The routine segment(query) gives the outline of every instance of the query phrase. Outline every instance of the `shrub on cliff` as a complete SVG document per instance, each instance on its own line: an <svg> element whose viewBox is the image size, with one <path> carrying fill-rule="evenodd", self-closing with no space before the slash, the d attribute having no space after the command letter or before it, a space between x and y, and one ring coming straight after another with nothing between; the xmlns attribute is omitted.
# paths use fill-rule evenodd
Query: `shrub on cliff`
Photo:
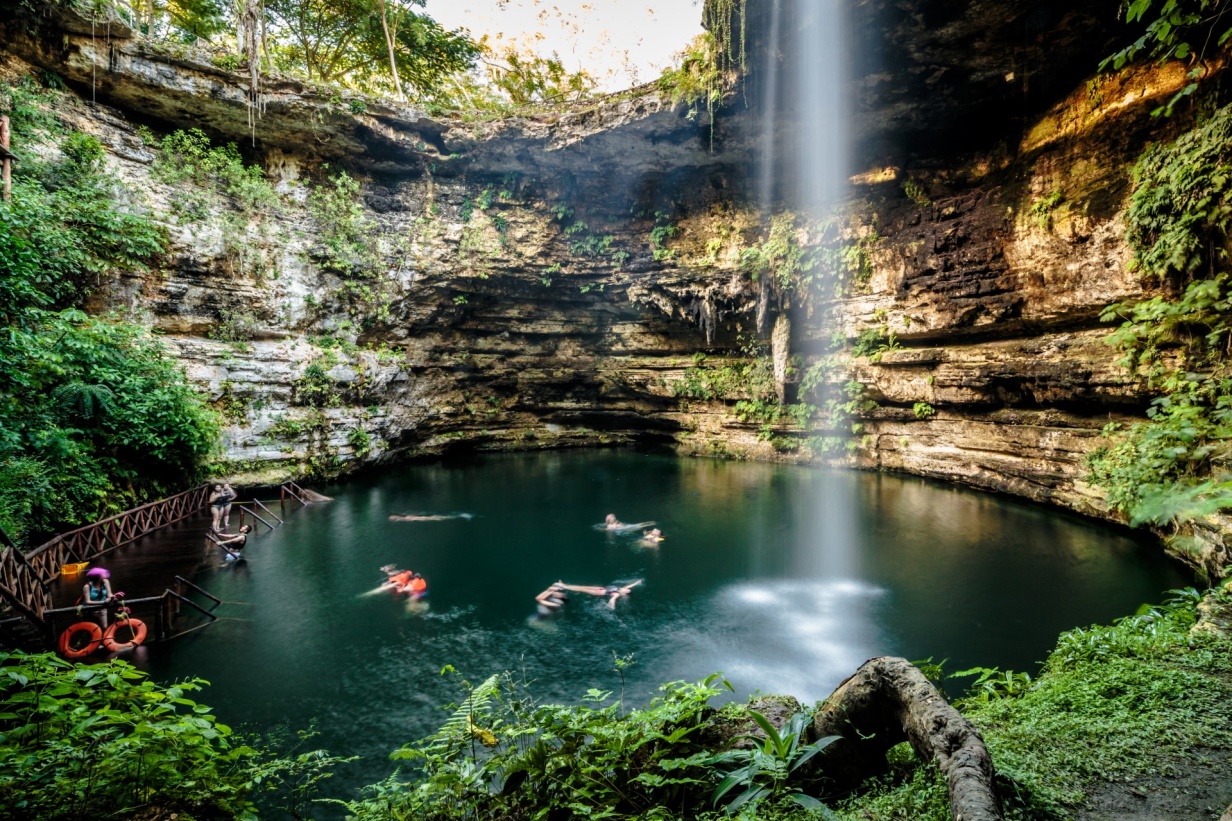
<svg viewBox="0 0 1232 821"><path fill-rule="evenodd" d="M15 128L20 156L11 201L0 203L0 526L13 538L26 541L63 526L79 524L169 490L180 490L212 449L218 434L218 421L166 350L143 326L118 316L91 317L77 309L104 277L117 272L144 272L165 247L165 231L124 192L105 166L102 146L95 137L63 129L46 111L53 97L24 83L3 88L7 111L22 119Z"/></svg>

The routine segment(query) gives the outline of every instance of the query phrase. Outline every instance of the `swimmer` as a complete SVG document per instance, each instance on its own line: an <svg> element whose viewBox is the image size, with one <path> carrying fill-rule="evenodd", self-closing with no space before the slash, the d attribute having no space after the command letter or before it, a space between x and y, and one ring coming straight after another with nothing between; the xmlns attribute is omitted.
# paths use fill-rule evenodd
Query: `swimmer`
<svg viewBox="0 0 1232 821"><path fill-rule="evenodd" d="M466 513L445 515L437 514L428 515L410 514L393 514L388 517L390 521L411 522L442 521L461 518L470 520L469 519L473 518L471 514Z"/></svg>
<svg viewBox="0 0 1232 821"><path fill-rule="evenodd" d="M640 579L625 585L610 585L605 587L569 585L559 581L555 586L568 590L585 593L598 597L604 597L608 598L607 606L614 611L616 601L621 598L627 597L635 587L644 581Z"/></svg>
<svg viewBox="0 0 1232 821"><path fill-rule="evenodd" d="M607 603L608 608L614 610L617 600L629 596L633 588L641 584L643 580L639 579L627 585L619 586L610 586L605 589L606 594L610 597Z"/></svg>
<svg viewBox="0 0 1232 821"><path fill-rule="evenodd" d="M395 565L385 565L379 569L387 574L387 580L379 589L392 589L398 593L406 593L415 599L422 598L427 595L427 584L425 579L416 572L408 570L398 570Z"/></svg>
<svg viewBox="0 0 1232 821"><path fill-rule="evenodd" d="M656 528L648 531L644 531L640 542L647 546L656 546L665 539L663 536L660 529Z"/></svg>
<svg viewBox="0 0 1232 821"><path fill-rule="evenodd" d="M552 615L560 610L568 600L568 595L565 589L559 583L553 585L535 597L537 604L537 611L539 615L544 617Z"/></svg>
<svg viewBox="0 0 1232 821"><path fill-rule="evenodd" d="M631 523L625 523L618 520L614 514L607 514L603 523L594 525L595 530L606 531L612 533L625 534L653 526L656 522L650 521Z"/></svg>

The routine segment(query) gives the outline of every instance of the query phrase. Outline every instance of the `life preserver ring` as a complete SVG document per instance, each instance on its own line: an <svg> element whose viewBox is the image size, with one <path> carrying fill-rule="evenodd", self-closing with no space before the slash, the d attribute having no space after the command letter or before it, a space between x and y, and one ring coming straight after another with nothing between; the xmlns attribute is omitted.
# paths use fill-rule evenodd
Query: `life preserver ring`
<svg viewBox="0 0 1232 821"><path fill-rule="evenodd" d="M73 624L60 634L57 645L59 652L67 659L73 659L82 658L91 654L97 650L103 638L103 630L93 622L84 621ZM88 641L83 646L74 648L73 640L80 632L85 632L88 636Z"/></svg>
<svg viewBox="0 0 1232 821"><path fill-rule="evenodd" d="M103 646L109 651L114 652L141 645L147 636L147 628L144 622L135 618L131 618L121 621L117 621L107 628L102 638ZM126 642L119 641L116 637L118 630L127 626L131 632L131 638Z"/></svg>

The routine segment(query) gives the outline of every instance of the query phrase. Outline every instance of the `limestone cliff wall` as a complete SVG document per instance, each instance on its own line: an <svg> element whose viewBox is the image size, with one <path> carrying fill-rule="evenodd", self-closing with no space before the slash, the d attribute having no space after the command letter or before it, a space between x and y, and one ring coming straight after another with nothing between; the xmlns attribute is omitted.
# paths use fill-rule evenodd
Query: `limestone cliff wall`
<svg viewBox="0 0 1232 821"><path fill-rule="evenodd" d="M710 120L649 87L549 116L482 123L431 119L418 112L337 97L286 80L268 83L265 112L250 129L244 80L197 55L157 52L121 30L104 39L54 18L7 23L2 71L11 77L39 68L55 71L71 85L61 118L103 140L113 169L170 230L171 250L153 275L126 274L101 285L95 306L146 315L228 419L225 450L233 470L269 480L279 473L336 470L463 447L489 450L658 441L688 453L841 463L927 475L1107 516L1099 490L1086 483L1084 461L1108 420L1140 417L1148 400L1142 385L1119 367L1098 316L1106 305L1143 296L1143 286L1130 271L1121 218L1129 188L1128 169L1144 145L1167 129L1148 112L1183 83L1181 71L1152 69L1115 78L1072 78L1067 95L1022 127L993 128L959 155L895 149L854 180L871 276L840 299L814 298L792 314L790 349L804 366L821 354L834 327L851 340L870 330L894 334L898 346L875 357L848 357L831 381L859 380L867 400L851 451L827 456L807 445L810 432L780 421L767 429L734 413L740 386L710 397L687 389L700 353L711 367L750 363L750 343L769 343L766 288L741 268L741 253L760 239L762 222L741 182L754 147L739 102ZM216 190L154 174L159 155L140 126L162 132L200 126L217 142L233 140L277 183L278 203L249 214ZM341 167L359 179L371 277L350 276L325 247L328 228L309 204Z"/></svg>

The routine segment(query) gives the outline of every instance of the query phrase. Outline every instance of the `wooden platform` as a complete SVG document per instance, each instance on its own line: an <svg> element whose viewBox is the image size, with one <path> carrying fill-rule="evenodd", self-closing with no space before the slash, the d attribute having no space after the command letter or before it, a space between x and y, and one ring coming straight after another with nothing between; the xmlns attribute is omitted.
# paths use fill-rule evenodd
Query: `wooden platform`
<svg viewBox="0 0 1232 821"><path fill-rule="evenodd" d="M176 574L192 581L208 557L205 551L205 535L211 524L211 513L207 508L176 523L160 529L99 557L89 567L103 567L111 571L111 589L132 598L158 595L172 585ZM51 585L55 608L72 606L81 594L86 578L83 573L74 578L61 577ZM237 528L238 517L233 514L232 529Z"/></svg>

